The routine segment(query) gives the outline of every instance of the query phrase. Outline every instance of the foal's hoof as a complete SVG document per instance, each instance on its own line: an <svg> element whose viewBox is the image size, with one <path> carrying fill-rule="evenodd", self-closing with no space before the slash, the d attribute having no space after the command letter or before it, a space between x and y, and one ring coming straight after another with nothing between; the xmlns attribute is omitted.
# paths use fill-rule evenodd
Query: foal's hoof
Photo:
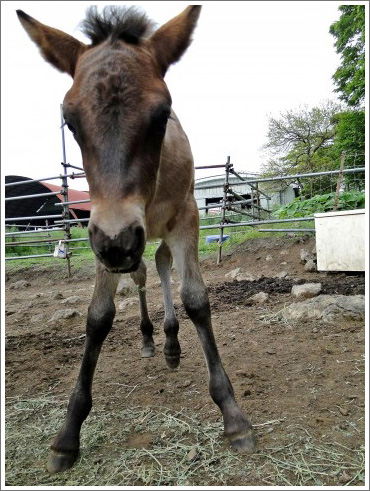
<svg viewBox="0 0 370 491"><path fill-rule="evenodd" d="M49 473L53 474L67 470L71 468L74 464L78 457L79 452L63 453L57 452L53 450L50 450L47 466Z"/></svg>
<svg viewBox="0 0 370 491"><path fill-rule="evenodd" d="M257 448L257 440L255 435L253 429L248 429L243 433L229 438L231 447L238 451L239 453L246 454L251 454L255 452Z"/></svg>
<svg viewBox="0 0 370 491"><path fill-rule="evenodd" d="M154 357L155 355L155 349L154 345L152 346L146 346L141 348L141 357L143 358L147 358Z"/></svg>
<svg viewBox="0 0 370 491"><path fill-rule="evenodd" d="M149 343L147 343L142 345L140 352L141 356L141 358L150 358L155 355L155 347L153 342Z"/></svg>
<svg viewBox="0 0 370 491"><path fill-rule="evenodd" d="M180 355L165 355L165 358L167 366L172 369L177 369L180 364Z"/></svg>

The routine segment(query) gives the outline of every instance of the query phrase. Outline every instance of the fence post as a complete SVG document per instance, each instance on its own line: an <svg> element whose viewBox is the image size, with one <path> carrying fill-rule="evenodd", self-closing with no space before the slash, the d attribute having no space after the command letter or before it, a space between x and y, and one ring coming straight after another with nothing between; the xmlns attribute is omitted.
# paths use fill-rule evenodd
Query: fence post
<svg viewBox="0 0 370 491"><path fill-rule="evenodd" d="M69 249L69 240L71 239L70 228L70 223L69 221L70 217L68 201L68 179L65 143L64 125L63 108L62 103L60 106L61 122L62 142L63 156L63 160L62 164L63 168L62 184L63 206L62 221L63 219L63 226L65 233L65 245L67 268L67 277L70 278L71 276L70 256Z"/></svg>
<svg viewBox="0 0 370 491"><path fill-rule="evenodd" d="M230 156L228 156L227 161L225 165L225 181L223 191L223 196L221 208L220 227L220 231L218 244L218 248L217 265L221 264L222 258L223 231L225 220L227 201L227 197L229 189L229 173L232 166L230 162Z"/></svg>
<svg viewBox="0 0 370 491"><path fill-rule="evenodd" d="M342 174L344 166L345 156L345 152L342 152L341 156L341 160L339 172L337 182L336 194L335 195L334 207L333 211L337 211L338 200L341 182Z"/></svg>

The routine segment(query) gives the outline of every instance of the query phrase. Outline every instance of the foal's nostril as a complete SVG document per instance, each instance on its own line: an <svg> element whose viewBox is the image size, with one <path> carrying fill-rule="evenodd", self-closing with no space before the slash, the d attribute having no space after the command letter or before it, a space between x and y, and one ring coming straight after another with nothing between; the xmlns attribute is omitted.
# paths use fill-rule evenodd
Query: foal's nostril
<svg viewBox="0 0 370 491"><path fill-rule="evenodd" d="M122 230L119 234L112 238L108 236L96 225L92 225L90 232L90 237L92 248L98 257L108 268L113 269L128 270L135 266L140 260L145 247L145 233L143 227L136 225L131 225Z"/></svg>

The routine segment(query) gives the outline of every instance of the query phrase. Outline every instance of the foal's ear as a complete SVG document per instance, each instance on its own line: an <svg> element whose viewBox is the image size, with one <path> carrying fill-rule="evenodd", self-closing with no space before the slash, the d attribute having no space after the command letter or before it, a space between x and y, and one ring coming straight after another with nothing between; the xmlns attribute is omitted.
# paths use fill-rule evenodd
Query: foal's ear
<svg viewBox="0 0 370 491"><path fill-rule="evenodd" d="M77 61L79 57L87 47L82 43L73 37L57 29L44 25L21 10L16 10L18 17L22 25L30 37L36 44L39 48L43 57L55 67L61 71L69 73L73 78Z"/></svg>
<svg viewBox="0 0 370 491"><path fill-rule="evenodd" d="M191 43L191 36L194 30L201 11L201 5L190 5L183 12L169 21L157 30L148 40L149 45L156 57L164 76L170 64L177 62Z"/></svg>

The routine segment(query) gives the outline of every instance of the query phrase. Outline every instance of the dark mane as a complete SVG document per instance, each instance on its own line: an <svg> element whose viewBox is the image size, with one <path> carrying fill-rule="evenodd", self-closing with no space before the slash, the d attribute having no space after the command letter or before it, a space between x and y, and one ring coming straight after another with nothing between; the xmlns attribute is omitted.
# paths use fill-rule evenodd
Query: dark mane
<svg viewBox="0 0 370 491"><path fill-rule="evenodd" d="M113 5L105 7L101 13L98 13L96 4L88 8L86 12L86 19L81 22L81 30L91 41L94 46L110 38L112 43L118 40L122 40L131 44L138 44L142 38L146 37L153 30L154 24L146 15L142 10L135 6L125 7L117 6Z"/></svg>

